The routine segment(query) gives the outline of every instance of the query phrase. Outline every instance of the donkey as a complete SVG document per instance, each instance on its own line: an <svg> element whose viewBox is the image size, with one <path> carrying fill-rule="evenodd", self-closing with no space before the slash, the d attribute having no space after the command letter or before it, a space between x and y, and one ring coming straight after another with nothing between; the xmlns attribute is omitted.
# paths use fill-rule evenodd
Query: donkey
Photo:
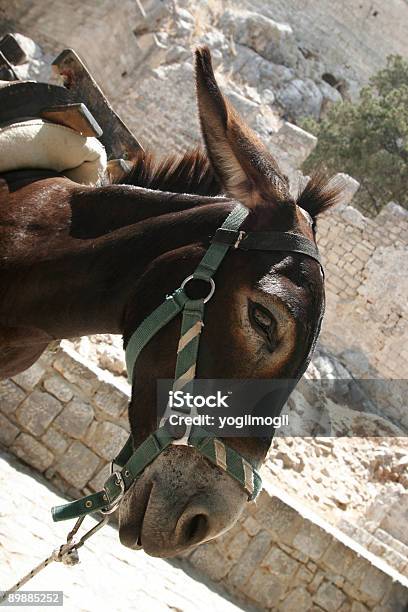
<svg viewBox="0 0 408 612"><path fill-rule="evenodd" d="M238 202L250 210L242 228L246 231L278 230L297 234L315 242L315 216L333 205L340 195L340 188L315 175L296 200L290 195L288 182L278 164L221 93L214 76L209 49L196 50L196 82L199 117L207 154L197 150L157 161L151 153L141 153L117 183L93 188L77 184L53 171L21 170L0 176L0 274L2 290L0 300L0 374L5 379L31 366L52 341L97 333L122 334L125 346L137 326L194 270L209 245L212 236ZM293 252L240 251L232 249L216 274L217 291L207 308L196 373L199 378L246 379L295 378L307 365L318 334L324 306L324 278L318 262L304 254ZM124 495L119 508L119 534L121 542L132 549L143 548L150 556L173 556L226 532L237 520L246 506L247 496L238 483L189 446L171 445L145 469ZM166 325L144 348L133 372L129 419L134 449L156 428L156 380L173 378L181 322L177 318ZM257 466L263 464L273 436L266 438L233 437L227 443Z"/></svg>

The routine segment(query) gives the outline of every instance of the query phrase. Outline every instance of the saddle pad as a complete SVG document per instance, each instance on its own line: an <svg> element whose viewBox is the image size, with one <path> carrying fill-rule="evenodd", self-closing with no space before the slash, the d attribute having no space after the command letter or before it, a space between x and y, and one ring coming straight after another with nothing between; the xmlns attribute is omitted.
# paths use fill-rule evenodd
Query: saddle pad
<svg viewBox="0 0 408 612"><path fill-rule="evenodd" d="M29 168L37 168L54 170L61 173L76 182L88 185L95 185L103 176L105 172L107 161L105 149L96 137L85 137L70 128L40 119L30 119L0 127L0 172Z"/></svg>

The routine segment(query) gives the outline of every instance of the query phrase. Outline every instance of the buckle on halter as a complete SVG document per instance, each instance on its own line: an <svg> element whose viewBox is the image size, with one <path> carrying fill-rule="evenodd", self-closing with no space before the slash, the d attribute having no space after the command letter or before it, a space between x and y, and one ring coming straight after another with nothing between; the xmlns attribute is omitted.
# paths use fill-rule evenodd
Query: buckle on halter
<svg viewBox="0 0 408 612"><path fill-rule="evenodd" d="M105 485L104 489L106 496L108 500L108 504L106 507L99 510L101 513L105 515L113 513L118 507L124 495L125 491L125 484L121 474L119 471L112 471L109 477L110 479L113 475L115 478L115 484L120 487L120 491L118 496L113 500L110 499L109 492Z"/></svg>

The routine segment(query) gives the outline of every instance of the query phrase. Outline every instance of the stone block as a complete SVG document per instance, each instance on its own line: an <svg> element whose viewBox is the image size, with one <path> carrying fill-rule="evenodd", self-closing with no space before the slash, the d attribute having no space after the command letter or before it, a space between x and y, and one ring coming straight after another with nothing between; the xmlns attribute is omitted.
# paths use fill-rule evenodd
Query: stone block
<svg viewBox="0 0 408 612"><path fill-rule="evenodd" d="M259 532L260 528L259 524L258 523L253 517L249 516L245 519L245 520L243 524L244 527L250 536L254 536L255 535Z"/></svg>
<svg viewBox="0 0 408 612"><path fill-rule="evenodd" d="M82 489L92 477L99 465L100 460L92 451L79 441L74 441L63 456L59 460L56 466L57 472L71 485L78 489Z"/></svg>
<svg viewBox="0 0 408 612"><path fill-rule="evenodd" d="M342 589L347 596L352 600L366 600L366 598L363 593L362 594L356 585L359 581L358 576L355 582L347 581L343 585Z"/></svg>
<svg viewBox="0 0 408 612"><path fill-rule="evenodd" d="M35 436L41 436L45 431L49 425L58 414L62 410L63 406L56 398L45 392L35 390L25 399L16 411L16 416L19 423L31 433Z"/></svg>
<svg viewBox="0 0 408 612"><path fill-rule="evenodd" d="M68 355L61 351L54 361L53 366L66 380L75 385L88 397L92 396L99 384L99 380L94 373L82 364L76 361Z"/></svg>
<svg viewBox="0 0 408 612"><path fill-rule="evenodd" d="M357 259L363 262L367 261L371 254L371 252L367 249L361 245L357 245L353 250L353 253Z"/></svg>
<svg viewBox="0 0 408 612"><path fill-rule="evenodd" d="M14 425L4 416L0 413L0 443L6 446L10 446L13 442L19 433L19 429Z"/></svg>
<svg viewBox="0 0 408 612"><path fill-rule="evenodd" d="M89 482L90 488L94 491L99 491L102 489L105 482L110 474L110 463L106 463L103 467Z"/></svg>
<svg viewBox="0 0 408 612"><path fill-rule="evenodd" d="M6 414L14 413L17 408L26 397L26 393L18 386L13 382L8 379L0 382L0 410Z"/></svg>
<svg viewBox="0 0 408 612"><path fill-rule="evenodd" d="M350 583L358 585L362 576L367 572L367 569L372 566L367 560L361 557L353 558L353 563L346 568L344 573L344 577L350 581Z"/></svg>
<svg viewBox="0 0 408 612"><path fill-rule="evenodd" d="M266 531L262 530L253 538L246 549L243 553L238 562L234 567L229 575L229 582L235 587L242 588L243 584L262 561L266 555L272 544L272 538Z"/></svg>
<svg viewBox="0 0 408 612"><path fill-rule="evenodd" d="M314 598L315 603L316 603L328 612L336 612L344 602L346 598L343 592L331 583L326 581L325 580L319 588Z"/></svg>
<svg viewBox="0 0 408 612"><path fill-rule="evenodd" d="M373 566L368 566L366 572L363 574L359 588L361 592L377 602L381 601L385 594L389 588L391 582L391 578Z"/></svg>
<svg viewBox="0 0 408 612"><path fill-rule="evenodd" d="M128 432L111 422L106 421L97 423L92 432L87 436L86 441L91 448L102 457L107 460L112 460L117 453L125 443L128 437Z"/></svg>
<svg viewBox="0 0 408 612"><path fill-rule="evenodd" d="M234 561L226 559L218 550L214 543L209 543L198 547L190 556L189 560L199 572L204 574L216 582L218 582L224 578L225 578L232 566L233 562Z"/></svg>
<svg viewBox="0 0 408 612"><path fill-rule="evenodd" d="M59 455L63 453L67 448L69 443L65 437L52 425L51 425L41 439L44 443L55 455Z"/></svg>
<svg viewBox="0 0 408 612"><path fill-rule="evenodd" d="M269 570L270 573L278 575L283 582L289 582L293 576L298 566L298 562L293 559L287 554L275 546L267 555L262 562L261 565Z"/></svg>
<svg viewBox="0 0 408 612"><path fill-rule="evenodd" d="M337 265L335 264L337 264L339 260L339 256L334 251L330 250L327 255L327 260L329 264Z"/></svg>
<svg viewBox="0 0 408 612"><path fill-rule="evenodd" d="M351 202L355 194L360 187L360 183L348 174L339 173L335 175L334 180L340 184L341 184L343 189L341 202L336 208L337 211L341 210L350 205Z"/></svg>
<svg viewBox="0 0 408 612"><path fill-rule="evenodd" d="M334 539L324 554L321 561L323 562L326 568L335 573L343 573L345 569L348 565L352 563L353 559L353 554L350 549L340 542Z"/></svg>
<svg viewBox="0 0 408 612"><path fill-rule="evenodd" d="M100 385L94 397L95 404L102 412L104 416L110 417L115 419L121 416L127 409L129 398L123 393L117 389L112 385L103 382Z"/></svg>
<svg viewBox="0 0 408 612"><path fill-rule="evenodd" d="M305 521L298 532L295 536L292 544L314 561L320 559L332 541L332 537L320 528L309 521Z"/></svg>
<svg viewBox="0 0 408 612"><path fill-rule="evenodd" d="M89 426L94 418L94 413L91 405L78 399L74 399L67 404L55 420L54 425L60 429L69 436L75 438L80 438L84 437Z"/></svg>
<svg viewBox="0 0 408 612"><path fill-rule="evenodd" d="M24 461L41 472L46 470L52 463L54 459L54 455L43 445L30 435L23 433L21 433L15 440L13 444L10 448L11 451Z"/></svg>
<svg viewBox="0 0 408 612"><path fill-rule="evenodd" d="M276 540L276 541L291 545L295 534L303 521L297 512L276 497L270 498L266 493L259 495L259 508L257 512L257 519L261 527L271 532Z"/></svg>
<svg viewBox="0 0 408 612"><path fill-rule="evenodd" d="M66 481L57 474L55 474L55 470L53 466L50 469L45 472L45 475L48 480L50 480L53 486L64 494L68 496L68 492L69 486ZM79 496L74 496L77 497Z"/></svg>
<svg viewBox="0 0 408 612"><path fill-rule="evenodd" d="M310 610L312 603L312 598L306 589L302 587L297 587L289 593L289 595L282 601L281 608L283 610L286 612L301 612Z"/></svg>
<svg viewBox="0 0 408 612"><path fill-rule="evenodd" d="M347 282L348 286L354 290L355 290L360 286L361 282L361 278L358 277L360 276L354 276L349 278L348 277ZM353 267L353 272L357 272L358 270L358 266L354 266L356 267Z"/></svg>
<svg viewBox="0 0 408 612"><path fill-rule="evenodd" d="M277 600L281 597L283 590L283 586L278 576L273 576L265 567L258 567L250 578L245 586L240 584L239 588L245 592L245 594L261 605L263 610L273 608L276 604Z"/></svg>
<svg viewBox="0 0 408 612"><path fill-rule="evenodd" d="M376 538L385 543L387 547L391 548L402 556L407 557L408 559L408 546L398 539L394 537L389 533L378 527L375 531Z"/></svg>
<svg viewBox="0 0 408 612"><path fill-rule="evenodd" d="M250 538L247 532L241 528L227 544L225 554L228 559L236 562L242 555L248 546L250 542Z"/></svg>
<svg viewBox="0 0 408 612"><path fill-rule="evenodd" d="M300 167L317 145L317 138L308 132L297 126L289 122L284 122L283 125L273 138L277 140L281 148L288 152L291 158L291 163L296 167Z"/></svg>
<svg viewBox="0 0 408 612"><path fill-rule="evenodd" d="M25 390L30 392L38 384L45 372L44 367L40 363L36 362L29 368L13 377L12 376L12 380Z"/></svg>
<svg viewBox="0 0 408 612"><path fill-rule="evenodd" d="M338 277L339 276L331 275L329 284L334 287L341 292L347 287L346 283L343 279Z"/></svg>
<svg viewBox="0 0 408 612"><path fill-rule="evenodd" d="M390 579L390 587L387 593L384 597L380 604L374 608L375 612L404 612L407 610L408 602L408 596L407 587L398 582L391 583Z"/></svg>
<svg viewBox="0 0 408 612"><path fill-rule="evenodd" d="M52 375L44 379L43 385L46 391L55 396L59 400L65 403L70 401L73 397L73 392L71 388L67 383L61 376L57 375Z"/></svg>
<svg viewBox="0 0 408 612"><path fill-rule="evenodd" d="M342 210L341 214L343 218L346 222L359 230L366 230L366 219L362 213L351 206L347 206Z"/></svg>

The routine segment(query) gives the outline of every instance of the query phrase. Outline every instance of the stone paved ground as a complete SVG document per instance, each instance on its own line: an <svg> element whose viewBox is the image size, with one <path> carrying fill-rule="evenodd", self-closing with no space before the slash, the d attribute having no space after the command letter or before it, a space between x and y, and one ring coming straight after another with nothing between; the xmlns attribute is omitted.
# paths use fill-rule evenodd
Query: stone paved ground
<svg viewBox="0 0 408 612"><path fill-rule="evenodd" d="M120 545L116 529L107 526L81 549L81 563L73 568L54 563L31 581L24 589L41 590L62 590L64 594L64 612L134 610L141 612L157 612L170 610L186 612L210 610L226 612L238 611L237 607L165 561L149 557L140 551L134 553ZM72 528L72 523L51 523L50 509L52 505L64 503L64 499L49 489L45 482L11 456L0 451L0 486L1 494L0 517L0 590L7 589L66 539L67 528ZM92 525L93 519L88 518L86 523L87 529Z"/></svg>

